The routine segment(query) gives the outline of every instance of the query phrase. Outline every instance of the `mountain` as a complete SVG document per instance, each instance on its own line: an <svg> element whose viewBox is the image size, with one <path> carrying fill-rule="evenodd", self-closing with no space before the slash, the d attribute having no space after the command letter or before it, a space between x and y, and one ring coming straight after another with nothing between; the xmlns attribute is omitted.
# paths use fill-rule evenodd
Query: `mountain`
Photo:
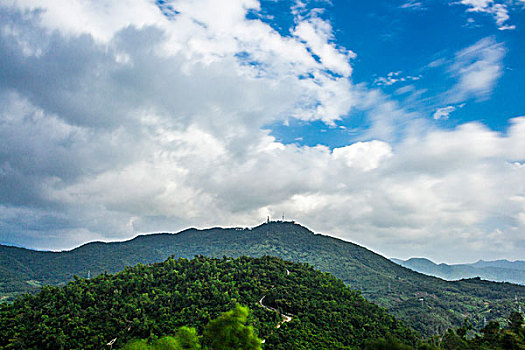
<svg viewBox="0 0 525 350"><path fill-rule="evenodd" d="M478 328L483 327L484 319L503 321L517 308L515 296L524 308L525 287L506 283L497 283L474 279L451 282L421 274L405 268L361 246L332 237L314 233L302 226L291 222L269 222L253 228L213 228L204 230L188 229L176 234L164 233L139 236L129 241L106 243L97 242L86 244L70 251L60 252L44 252L12 247L0 246L0 265L7 275L2 274L0 291L7 297L24 290L35 290L40 285L65 283L76 275L84 277L120 271L126 266L133 266L139 263L147 264L162 261L170 256L190 258L199 255L214 257L237 257L243 255L257 257L269 255L297 262L306 262L323 271L331 273L355 290L359 290L366 299L388 309L391 314L405 321L415 329L426 335L441 333L451 326L461 326L466 316Z"/></svg>
<svg viewBox="0 0 525 350"><path fill-rule="evenodd" d="M159 337L172 334L181 326L195 327L200 334L206 322L239 303L253 310L251 321L258 336L265 340L265 349L339 349L362 348L367 343L383 338L409 346L417 345L418 338L415 332L349 288L341 281L308 265L289 262L273 257L266 256L262 258L241 257L236 259L227 258L217 259L198 257L191 260L170 258L164 262L148 266L140 264L113 275L104 274L92 279L77 279L63 287L45 287L36 295L27 295L11 304L0 305L0 348L23 349L103 349L109 343L118 348L135 338Z"/></svg>
<svg viewBox="0 0 525 350"><path fill-rule="evenodd" d="M502 268L510 269L521 270L525 271L525 261L519 260L513 261L509 261L504 259L502 260L488 261L480 260L477 262L469 265L479 268L489 267Z"/></svg>
<svg viewBox="0 0 525 350"><path fill-rule="evenodd" d="M499 282L508 282L518 284L525 285L525 261L517 261L511 262L507 260L487 261L481 260L475 263L469 264L454 264L450 265L442 263L437 264L425 258L413 258L406 260L390 259L400 265L418 272L448 280L457 280L467 278L472 278L479 277L482 279Z"/></svg>

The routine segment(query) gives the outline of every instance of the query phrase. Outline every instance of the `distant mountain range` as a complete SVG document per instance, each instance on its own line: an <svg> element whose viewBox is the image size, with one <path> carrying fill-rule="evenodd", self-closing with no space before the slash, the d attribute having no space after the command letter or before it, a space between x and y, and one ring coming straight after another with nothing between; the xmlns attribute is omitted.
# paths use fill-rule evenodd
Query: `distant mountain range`
<svg viewBox="0 0 525 350"><path fill-rule="evenodd" d="M270 222L251 228L213 228L204 230L188 229L176 234L166 233L142 235L128 241L107 243L97 242L86 244L70 251L58 252L45 252L0 245L0 297L8 299L21 292L37 290L43 284L60 285L73 279L74 275L84 278L110 272L122 271L125 267L162 261L171 256L189 258L199 255L214 257L237 257L243 255L257 257L268 255L296 262L305 262L323 271L331 273L355 290L359 290L365 298L388 309L391 314L406 321L415 329L426 335L441 333L451 326L460 326L466 316L477 327L482 327L485 320L504 320L518 308L517 302L525 309L525 287L513 284L489 282L478 279L473 279L451 282L421 274L401 266L361 246L332 237L314 233L302 226L292 222Z"/></svg>
<svg viewBox="0 0 525 350"><path fill-rule="evenodd" d="M525 261L512 261L505 260L487 261L481 260L475 263L467 264L444 264L446 263L437 264L426 258L413 258L406 260L392 258L391 260L402 266L421 273L449 280L455 280L478 277L485 280L500 282L507 282L525 285Z"/></svg>

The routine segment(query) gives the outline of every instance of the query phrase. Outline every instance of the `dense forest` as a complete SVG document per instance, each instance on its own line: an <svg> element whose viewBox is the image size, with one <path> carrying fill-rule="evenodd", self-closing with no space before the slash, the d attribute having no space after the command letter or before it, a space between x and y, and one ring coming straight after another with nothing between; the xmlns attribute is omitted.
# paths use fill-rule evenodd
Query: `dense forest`
<svg viewBox="0 0 525 350"><path fill-rule="evenodd" d="M525 332L523 315L517 312L512 312L503 327L497 322L491 321L478 333L472 333L472 325L465 319L463 326L455 330L450 329L444 334L434 339L434 342L444 349L457 350L493 350L514 349L518 350L525 349Z"/></svg>
<svg viewBox="0 0 525 350"><path fill-rule="evenodd" d="M506 283L496 283L475 279L450 282L420 274L402 267L379 255L358 245L331 237L313 233L304 227L290 222L271 222L254 228L235 228L227 229L217 228L205 230L188 229L177 234L156 234L139 236L130 241L110 243L90 243L73 250L58 253L34 251L20 248L0 246L0 296L8 300L20 292L38 290L42 285L49 284L60 285L72 279L74 274L84 277L121 271L126 267L142 263L146 264L162 261L171 256L191 258L195 255L215 257L244 255L256 257L270 255L297 262L306 262L323 271L331 273L355 290L359 290L366 299L388 309L389 313L403 320L426 336L444 333L450 325L460 327L467 316L475 329L481 329L486 321L504 322L510 313L524 307L525 287Z"/></svg>
<svg viewBox="0 0 525 350"><path fill-rule="evenodd" d="M368 302L357 292L352 290L341 281L306 264L287 262L277 258L265 256L261 258L242 257L235 259L227 258L217 259L198 257L191 260L170 258L164 262L148 266L140 264L113 275L103 274L91 279L76 279L63 287L44 286L38 294L19 297L12 303L0 305L0 348L13 349L102 349L109 343L116 349L135 339L153 339L174 334L182 326L194 327L198 333L202 333L209 321L240 304L248 306L252 311L250 322L257 337L264 339L266 349L329 349L362 348L369 342L385 337L405 346L416 346L419 341L415 332L381 308ZM283 314L289 315L291 322L283 322Z"/></svg>

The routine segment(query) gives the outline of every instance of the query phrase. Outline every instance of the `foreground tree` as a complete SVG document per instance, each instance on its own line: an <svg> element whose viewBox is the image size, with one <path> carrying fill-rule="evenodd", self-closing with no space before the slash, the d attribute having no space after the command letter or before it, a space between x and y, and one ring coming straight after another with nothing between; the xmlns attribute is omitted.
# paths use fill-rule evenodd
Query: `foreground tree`
<svg viewBox="0 0 525 350"><path fill-rule="evenodd" d="M204 331L203 340L204 346L210 349L217 350L237 349L248 350L257 350L261 349L261 340L255 334L252 326L247 325L249 313L249 308L237 305L234 309L223 314L216 319L209 322Z"/></svg>
<svg viewBox="0 0 525 350"><path fill-rule="evenodd" d="M203 339L204 349L213 350L261 350L261 341L255 334L252 326L247 325L249 316L249 308L237 305L235 308L222 314L216 319L210 321L205 329ZM168 336L158 339L148 341L144 339L133 341L125 345L123 349L128 350L201 350L200 338L195 328L183 326L179 329L174 337Z"/></svg>
<svg viewBox="0 0 525 350"><path fill-rule="evenodd" d="M162 338L149 341L145 339L137 340L131 342L125 345L122 349L125 350L200 350L201 348L195 328L181 327L175 337L169 336L162 337Z"/></svg>
<svg viewBox="0 0 525 350"><path fill-rule="evenodd" d="M177 341L178 345L180 349L189 350L200 350L201 348L200 341L195 328L183 326L177 332L175 337Z"/></svg>

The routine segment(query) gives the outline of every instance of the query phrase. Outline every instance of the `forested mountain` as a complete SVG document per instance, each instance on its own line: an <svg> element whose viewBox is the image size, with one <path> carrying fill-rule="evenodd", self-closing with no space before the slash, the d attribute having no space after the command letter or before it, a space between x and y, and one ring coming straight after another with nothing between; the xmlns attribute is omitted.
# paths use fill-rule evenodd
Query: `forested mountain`
<svg viewBox="0 0 525 350"><path fill-rule="evenodd" d="M390 259L400 265L415 271L425 274L449 280L455 280L479 277L486 280L500 282L507 282L525 285L525 261L517 261L511 262L506 260L488 261L481 260L472 264L447 264L443 263L437 264L430 260L425 258L412 258L407 260L395 259Z"/></svg>
<svg viewBox="0 0 525 350"><path fill-rule="evenodd" d="M525 287L506 283L496 283L474 279L450 282L418 273L402 267L383 257L355 244L331 237L313 233L303 226L290 222L272 222L249 229L235 228L214 228L205 230L189 229L176 234L165 233L139 236L129 241L110 243L89 243L73 250L59 253L34 251L20 248L0 246L0 265L2 269L1 290L4 294L34 289L37 284L60 284L72 279L74 274L83 277L124 270L125 266L162 261L171 255L188 258L198 255L217 257L245 255L259 257L263 255L270 255L293 261L306 262L323 271L330 272L342 280L353 289L360 290L365 298L386 308L395 316L404 320L425 335L441 333L450 326L461 326L465 317L469 318L476 328L481 328L486 320L505 320L511 312L518 309L518 302L524 307Z"/></svg>
<svg viewBox="0 0 525 350"><path fill-rule="evenodd" d="M173 334L181 326L195 327L200 334L209 320L239 304L247 305L253 311L251 321L255 331L268 349L338 349L361 348L368 343L382 338L408 346L417 346L418 338L415 332L377 306L368 302L357 292L353 291L341 281L306 264L287 262L277 258L265 256L261 258L242 257L235 259L227 258L217 259L198 257L191 260L170 258L164 262L148 266L140 264L113 275L103 274L91 279L77 279L63 287L43 287L38 294L16 299L13 303L0 305L0 348L19 349L102 349L109 343L115 349L136 338L150 338ZM289 315L289 322L283 322L282 313Z"/></svg>

